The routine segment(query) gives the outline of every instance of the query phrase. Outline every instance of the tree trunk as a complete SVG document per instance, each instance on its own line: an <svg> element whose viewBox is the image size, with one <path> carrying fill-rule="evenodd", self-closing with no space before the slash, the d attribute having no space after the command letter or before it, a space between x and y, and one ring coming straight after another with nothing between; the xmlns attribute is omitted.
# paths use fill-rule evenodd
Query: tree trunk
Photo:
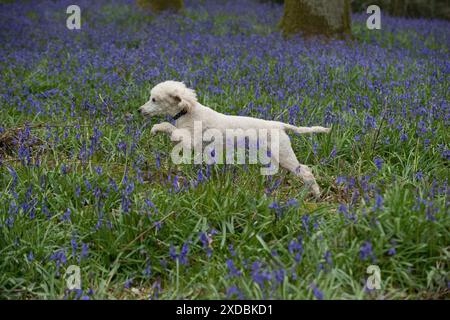
<svg viewBox="0 0 450 320"><path fill-rule="evenodd" d="M286 36L301 33L305 36L322 35L343 37L351 34L351 15L350 0L285 0L284 9L284 14L281 23L282 32Z"/></svg>
<svg viewBox="0 0 450 320"><path fill-rule="evenodd" d="M155 12L159 12L167 10L169 10L177 12L183 8L183 0L137 0L138 5L144 9L147 10L151 10Z"/></svg>
<svg viewBox="0 0 450 320"><path fill-rule="evenodd" d="M391 1L390 2L390 6L389 10L393 16L406 16L407 12L407 1L405 0L393 0Z"/></svg>

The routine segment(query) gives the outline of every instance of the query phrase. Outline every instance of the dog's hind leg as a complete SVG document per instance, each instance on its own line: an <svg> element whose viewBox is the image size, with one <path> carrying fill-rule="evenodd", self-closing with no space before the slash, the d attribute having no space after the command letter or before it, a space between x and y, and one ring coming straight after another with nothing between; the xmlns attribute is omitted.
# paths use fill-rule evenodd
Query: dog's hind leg
<svg viewBox="0 0 450 320"><path fill-rule="evenodd" d="M309 187L312 191L315 197L318 198L320 197L320 189L316 181L311 169L307 166L299 163L295 154L293 151L289 140L283 143L280 140L279 161L280 166L288 170L298 177L302 179L306 187ZM285 138L289 139L288 137Z"/></svg>
<svg viewBox="0 0 450 320"><path fill-rule="evenodd" d="M320 198L320 189L316 181L311 169L307 166L299 163L297 159L296 159L294 154L294 157L289 159L281 158L280 165L302 179L306 187L310 188L316 198Z"/></svg>

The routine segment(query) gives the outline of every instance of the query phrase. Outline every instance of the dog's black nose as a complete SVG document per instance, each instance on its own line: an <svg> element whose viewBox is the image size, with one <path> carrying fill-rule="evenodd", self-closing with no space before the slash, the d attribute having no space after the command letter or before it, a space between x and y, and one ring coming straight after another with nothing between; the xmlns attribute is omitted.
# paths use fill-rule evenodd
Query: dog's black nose
<svg viewBox="0 0 450 320"><path fill-rule="evenodd" d="M138 113L141 114L142 114L142 109L138 109Z"/></svg>

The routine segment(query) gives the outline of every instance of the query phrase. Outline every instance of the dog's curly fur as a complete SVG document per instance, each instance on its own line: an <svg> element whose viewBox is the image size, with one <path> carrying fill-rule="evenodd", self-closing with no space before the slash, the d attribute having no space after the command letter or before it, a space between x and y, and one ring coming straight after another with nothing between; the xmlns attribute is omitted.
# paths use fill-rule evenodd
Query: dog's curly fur
<svg viewBox="0 0 450 320"><path fill-rule="evenodd" d="M151 91L151 95L149 101L139 108L139 112L144 116L168 115L174 117L182 112L183 116L176 120L175 125L165 122L154 125L150 131L154 134L161 131L171 135L172 141L179 141L181 136L186 132L192 135L193 131L194 121L201 121L204 129L217 129L224 133L226 129L265 129L269 130L274 129L279 131L279 148L278 157L274 154L272 160L277 162L282 167L290 171L295 175L303 179L304 183L309 186L316 197L320 197L320 190L312 173L311 169L307 166L299 163L292 149L290 140L285 131L290 130L300 134L307 133L328 133L331 129L319 126L307 127L298 127L278 121L271 121L249 117L224 115L198 103L195 91L186 87L184 83L176 81L165 81L155 86Z"/></svg>

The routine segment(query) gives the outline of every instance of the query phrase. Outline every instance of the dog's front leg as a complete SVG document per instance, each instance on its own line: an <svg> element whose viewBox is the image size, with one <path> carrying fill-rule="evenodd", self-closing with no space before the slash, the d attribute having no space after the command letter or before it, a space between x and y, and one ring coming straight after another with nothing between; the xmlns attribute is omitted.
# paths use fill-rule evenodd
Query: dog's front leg
<svg viewBox="0 0 450 320"><path fill-rule="evenodd" d="M162 132L172 135L173 131L175 131L177 128L173 125L167 122L163 122L163 123L156 124L152 127L151 132L152 134L156 134L158 132Z"/></svg>

